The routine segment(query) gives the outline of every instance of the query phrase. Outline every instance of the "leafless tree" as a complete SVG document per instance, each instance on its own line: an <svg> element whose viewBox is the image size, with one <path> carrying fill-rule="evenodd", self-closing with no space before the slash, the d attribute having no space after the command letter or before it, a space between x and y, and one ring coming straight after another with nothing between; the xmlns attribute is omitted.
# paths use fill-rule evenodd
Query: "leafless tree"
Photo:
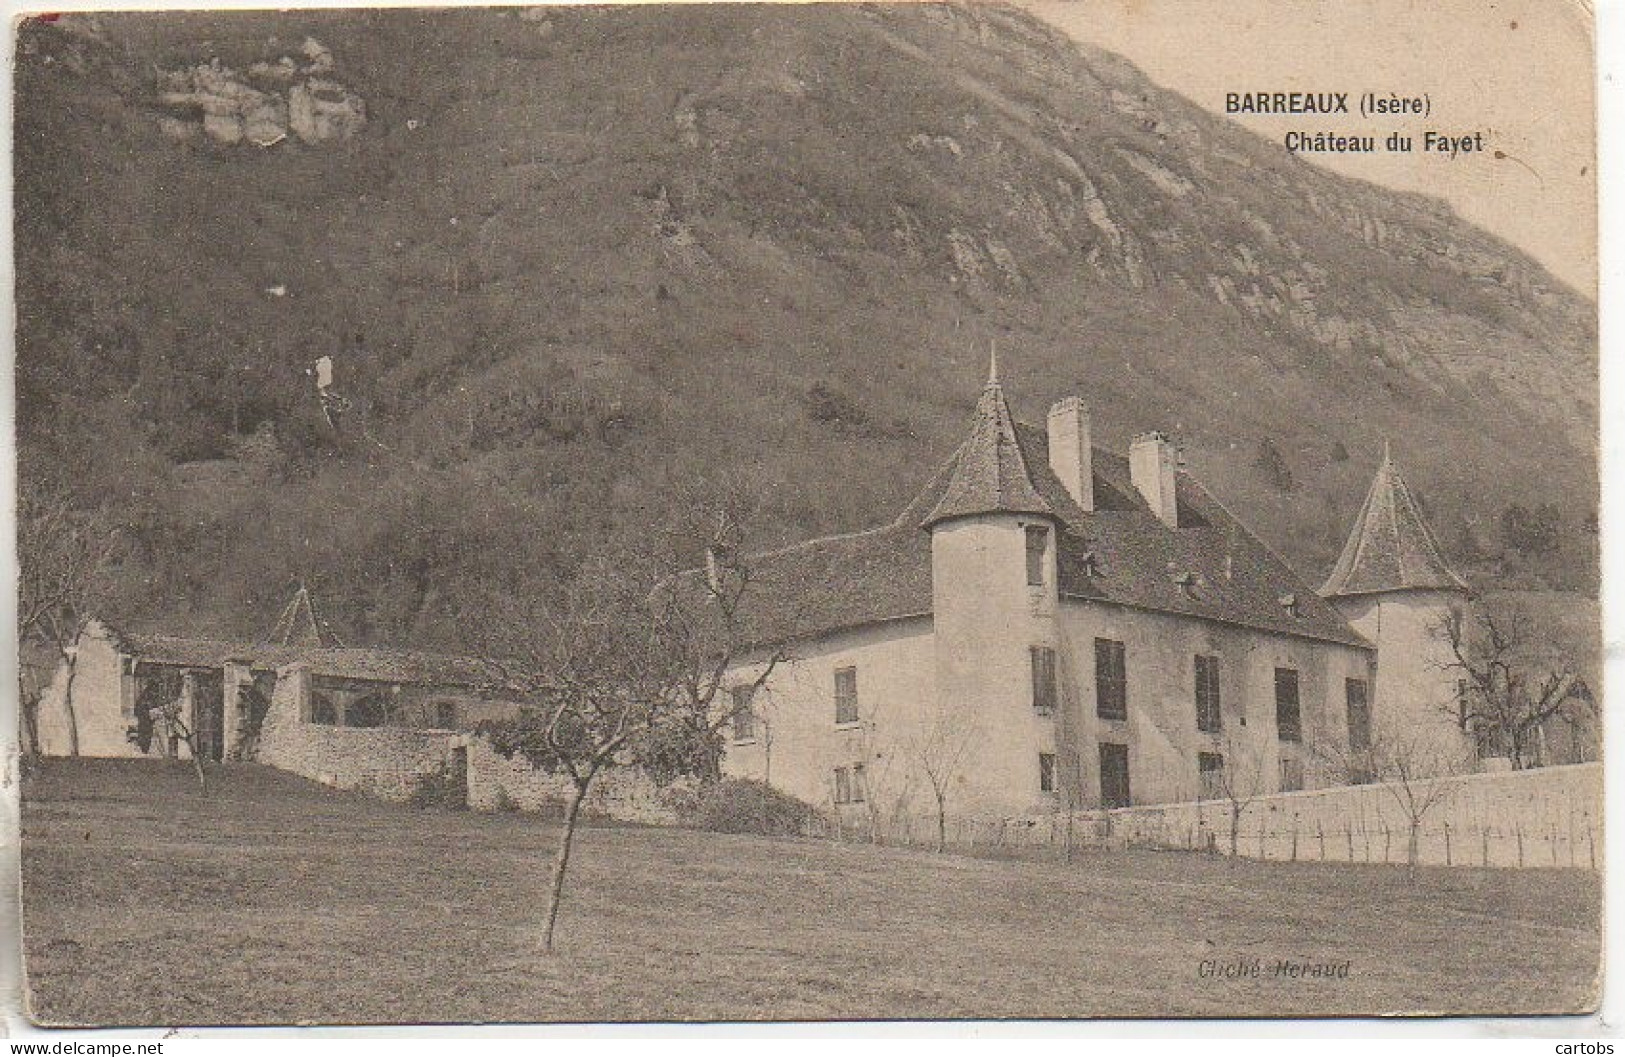
<svg viewBox="0 0 1625 1057"><path fill-rule="evenodd" d="M173 740L186 746L200 790L207 794L207 783L200 744L195 728L187 721L184 696L175 696L168 699L150 710L150 717L161 733L161 742L167 752Z"/></svg>
<svg viewBox="0 0 1625 1057"><path fill-rule="evenodd" d="M1461 771L1463 762L1460 756L1421 737L1393 732L1375 732L1367 746L1346 749L1330 743L1317 743L1313 748L1315 755L1330 765L1345 784L1377 783L1399 807L1407 823L1407 873L1412 882L1416 880L1420 863L1420 836L1425 819L1450 798L1455 785L1447 780Z"/></svg>
<svg viewBox="0 0 1625 1057"><path fill-rule="evenodd" d="M77 507L66 492L42 480L24 478L19 481L17 517L19 568L18 597L18 632L21 646L50 654L52 666L65 666L64 705L69 717L69 754L78 754L78 729L72 698L77 644L109 586L107 573L119 542L116 528L104 514ZM30 753L39 753L38 707L51 675L21 664L21 710Z"/></svg>
<svg viewBox="0 0 1625 1057"><path fill-rule="evenodd" d="M933 797L937 826L936 850L940 853L946 851L948 798L953 783L961 774L974 738L974 728L949 712L941 712L923 733L907 742L908 750L925 778Z"/></svg>
<svg viewBox="0 0 1625 1057"><path fill-rule="evenodd" d="M1461 698L1445 707L1479 743L1481 754L1506 756L1517 770L1538 764L1538 732L1555 717L1574 725L1596 709L1594 699L1569 659L1536 643L1528 620L1517 612L1497 613L1480 606L1472 619L1454 610L1441 621L1436 633L1449 647L1451 658L1444 666L1457 675Z"/></svg>
<svg viewBox="0 0 1625 1057"><path fill-rule="evenodd" d="M542 941L545 953L553 950L555 928L582 806L597 777L615 767L639 768L659 782L684 774L704 779L719 778L723 727L733 720L731 689L742 684L756 697L790 652L796 620L781 623L766 633L752 606L763 592L789 593L789 610L807 585L784 573L766 577L746 547L746 523L753 509L729 493L711 496L703 568L693 570L691 552L676 538L618 546L585 562L576 578L552 599L517 604L497 597L485 610L477 642L506 690L527 704L517 719L483 727L496 750L568 779L562 826L553 863Z"/></svg>
<svg viewBox="0 0 1625 1057"><path fill-rule="evenodd" d="M1229 854L1234 860L1239 854L1239 837L1241 822L1246 811L1255 800L1267 792L1265 756L1258 744L1236 730L1228 729L1219 741L1223 763L1214 775L1212 791L1227 803ZM1204 797L1210 790L1203 790Z"/></svg>

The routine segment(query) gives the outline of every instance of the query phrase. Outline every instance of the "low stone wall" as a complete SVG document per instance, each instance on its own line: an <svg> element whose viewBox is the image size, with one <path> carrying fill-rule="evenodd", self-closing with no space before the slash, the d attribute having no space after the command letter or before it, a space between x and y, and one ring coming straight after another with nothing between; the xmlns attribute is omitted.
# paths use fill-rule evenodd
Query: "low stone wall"
<svg viewBox="0 0 1625 1057"><path fill-rule="evenodd" d="M1595 763L1427 780L1413 784L1416 796L1435 800L1423 815L1418 844L1419 861L1425 865L1512 867L1599 867L1602 860L1602 766ZM1410 824L1402 785L1383 783L1257 797L1242 810L1236 832L1236 853L1244 857L1284 861L1406 862ZM983 840L1012 845L1076 844L1201 849L1230 854L1232 803L1227 800L1075 813L1069 823L1065 814L1006 819L982 830Z"/></svg>
<svg viewBox="0 0 1625 1057"><path fill-rule="evenodd" d="M344 728L304 722L304 697L308 692L308 673L298 666L281 671L258 741L256 760L339 789L358 790L388 800L408 800L422 777L452 768L456 735L446 731L426 731L398 728Z"/></svg>
<svg viewBox="0 0 1625 1057"><path fill-rule="evenodd" d="M468 806L476 810L517 810L559 814L568 796L569 780L564 774L553 775L529 765L522 757L508 758L495 751L484 738L467 737ZM582 810L587 816L652 825L672 825L678 821L677 805L684 790L680 785L663 790L643 773L614 768L600 774L592 784Z"/></svg>

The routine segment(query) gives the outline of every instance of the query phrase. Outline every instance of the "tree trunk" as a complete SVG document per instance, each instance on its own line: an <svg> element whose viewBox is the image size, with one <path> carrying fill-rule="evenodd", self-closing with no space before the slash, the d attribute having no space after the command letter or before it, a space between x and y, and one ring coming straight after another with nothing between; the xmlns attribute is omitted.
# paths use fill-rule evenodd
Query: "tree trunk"
<svg viewBox="0 0 1625 1057"><path fill-rule="evenodd" d="M582 804L590 778L573 782L573 790L567 803L552 875L543 939L543 952L549 954L553 953L553 938L574 836Z"/></svg>
<svg viewBox="0 0 1625 1057"><path fill-rule="evenodd" d="M30 756L37 757L41 755L39 742L38 711L42 695L32 694L20 695L19 700L25 735L27 739L27 751Z"/></svg>
<svg viewBox="0 0 1625 1057"><path fill-rule="evenodd" d="M1239 830L1242 810L1241 805L1233 802L1231 806L1230 835L1230 856L1233 862L1239 857Z"/></svg>
<svg viewBox="0 0 1625 1057"><path fill-rule="evenodd" d="M1413 883L1417 880L1419 869L1419 844L1420 820L1413 818L1410 824L1407 851L1407 871L1408 877Z"/></svg>
<svg viewBox="0 0 1625 1057"><path fill-rule="evenodd" d="M946 850L946 824L945 799L941 791L934 791L937 805L937 840L936 851L943 854Z"/></svg>
<svg viewBox="0 0 1625 1057"><path fill-rule="evenodd" d="M73 698L73 689L77 671L77 653L70 654L64 649L63 654L67 669L67 676L64 684L63 703L69 725L69 755L77 757L81 751L76 709Z"/></svg>

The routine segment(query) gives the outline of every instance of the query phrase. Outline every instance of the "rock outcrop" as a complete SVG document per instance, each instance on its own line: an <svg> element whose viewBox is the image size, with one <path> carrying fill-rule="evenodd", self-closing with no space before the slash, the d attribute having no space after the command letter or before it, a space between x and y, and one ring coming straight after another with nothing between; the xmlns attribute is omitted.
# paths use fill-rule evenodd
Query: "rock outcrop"
<svg viewBox="0 0 1625 1057"><path fill-rule="evenodd" d="M335 64L330 51L316 40L307 37L298 58L284 55L274 60L257 62L240 72L222 64L218 57L193 67L159 72L159 103L175 112L159 116L158 123L164 137L177 141L193 139L199 131L212 141L226 145L251 144L264 149L278 145L291 135L308 145L350 138L366 124L365 101L331 76Z"/></svg>

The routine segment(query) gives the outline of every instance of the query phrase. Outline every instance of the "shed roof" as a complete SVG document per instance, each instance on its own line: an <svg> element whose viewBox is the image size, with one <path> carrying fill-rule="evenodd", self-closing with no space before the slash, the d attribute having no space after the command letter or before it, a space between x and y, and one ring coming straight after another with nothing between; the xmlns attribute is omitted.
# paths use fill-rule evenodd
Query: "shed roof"
<svg viewBox="0 0 1625 1057"><path fill-rule="evenodd" d="M219 668L232 661L260 670L274 670L295 664L307 665L313 674L375 682L466 688L495 688L506 681L498 666L478 659L426 652L383 648L336 647L244 643L168 636L118 633L117 644L139 662L185 667Z"/></svg>

